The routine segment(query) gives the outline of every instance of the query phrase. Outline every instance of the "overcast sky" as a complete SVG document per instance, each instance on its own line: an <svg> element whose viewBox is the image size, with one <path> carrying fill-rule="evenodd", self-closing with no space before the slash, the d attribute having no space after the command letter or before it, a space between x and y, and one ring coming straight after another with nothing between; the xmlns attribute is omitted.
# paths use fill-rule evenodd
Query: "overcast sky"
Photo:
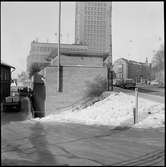
<svg viewBox="0 0 166 167"><path fill-rule="evenodd" d="M12 65L16 67L15 75L22 72L26 70L26 58L29 54L30 46L31 41L38 38L39 42L57 42L57 38L54 34L58 31L58 2L1 2L1 59L7 63ZM163 1L159 2L113 2L112 13L112 29L113 61L119 58L123 57L129 59L144 62L147 56L150 62L152 57L152 56L159 47L164 41L164 26ZM75 2L62 2L62 41L65 43L74 43L75 21Z"/></svg>

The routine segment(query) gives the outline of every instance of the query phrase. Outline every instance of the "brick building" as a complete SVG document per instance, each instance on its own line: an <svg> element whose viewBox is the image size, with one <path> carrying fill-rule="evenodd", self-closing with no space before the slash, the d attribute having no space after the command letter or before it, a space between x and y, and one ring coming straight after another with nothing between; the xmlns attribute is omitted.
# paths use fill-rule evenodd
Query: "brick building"
<svg viewBox="0 0 166 167"><path fill-rule="evenodd" d="M106 57L106 55L98 55L90 53L88 54L74 53L71 54L67 53L69 54L64 54L60 56L61 65L60 76L60 86L61 92L57 91L57 80L58 74L57 57L56 57L52 60L51 65L47 67L39 73L44 76L45 80L46 94L45 107L46 115L60 111L63 108L68 107L79 101L80 101L86 97L87 88L87 83L89 82L93 82L96 77L101 77L106 79L107 77L107 68L103 65L104 59L103 57Z"/></svg>
<svg viewBox="0 0 166 167"><path fill-rule="evenodd" d="M121 78L125 79L129 78L133 79L137 82L142 82L146 80L151 80L151 64L150 64L146 61L145 63L133 61L134 60L128 60L123 58L119 58L121 59L116 60L113 65L113 69L116 75L116 78Z"/></svg>

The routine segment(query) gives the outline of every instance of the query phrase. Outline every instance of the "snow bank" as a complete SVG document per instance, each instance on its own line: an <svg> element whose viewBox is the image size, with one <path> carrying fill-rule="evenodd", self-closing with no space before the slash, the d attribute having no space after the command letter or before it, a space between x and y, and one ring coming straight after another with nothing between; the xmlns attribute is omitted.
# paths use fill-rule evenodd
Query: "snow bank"
<svg viewBox="0 0 166 167"><path fill-rule="evenodd" d="M135 127L140 128L152 128L165 127L165 108L161 105L156 105L151 107L150 107L148 112L149 116L148 116L144 119L135 125Z"/></svg>
<svg viewBox="0 0 166 167"><path fill-rule="evenodd" d="M120 93L114 92L112 92L109 97L108 97L101 101L95 103L95 104L84 109L75 111L69 110L58 114L50 115L40 120L42 122L51 122L49 121L63 122L80 123L90 125L102 125L117 126L121 125L125 122L129 121L129 120L133 122L133 108L135 105L135 97L121 92ZM163 127L164 125L164 104L157 103L147 100L141 98L140 97L138 101L139 119L139 123L134 127L144 127L142 128L151 127Z"/></svg>

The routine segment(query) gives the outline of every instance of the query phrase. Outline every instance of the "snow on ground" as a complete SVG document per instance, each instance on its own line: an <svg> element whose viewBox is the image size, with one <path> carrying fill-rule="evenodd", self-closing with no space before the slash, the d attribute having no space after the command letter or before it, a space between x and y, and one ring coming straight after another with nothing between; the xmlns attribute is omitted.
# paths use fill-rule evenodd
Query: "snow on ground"
<svg viewBox="0 0 166 167"><path fill-rule="evenodd" d="M151 107L150 109L154 108L153 109L153 110L150 115L135 125L135 127L140 128L153 128L164 127L165 125L165 111L164 107L160 107L156 106L156 108Z"/></svg>
<svg viewBox="0 0 166 167"><path fill-rule="evenodd" d="M120 93L114 92L112 92L109 97L105 98L105 99L95 103L95 104L84 109L74 111L70 110L68 110L58 114L50 115L44 118L40 119L41 122L61 122L80 123L90 125L103 125L116 126L123 125L123 123L129 121L133 120L133 108L135 105L135 97L121 92ZM164 121L165 113L165 108L164 104L154 102L145 99L139 98L138 103L139 119L139 123L138 123L133 126L139 128L160 127L164 127L165 125L165 119Z"/></svg>

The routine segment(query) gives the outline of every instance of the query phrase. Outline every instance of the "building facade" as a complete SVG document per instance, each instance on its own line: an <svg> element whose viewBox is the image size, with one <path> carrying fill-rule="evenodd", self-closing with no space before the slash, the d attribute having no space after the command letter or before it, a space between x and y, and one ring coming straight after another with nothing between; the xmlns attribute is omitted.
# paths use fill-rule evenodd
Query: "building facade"
<svg viewBox="0 0 166 167"><path fill-rule="evenodd" d="M110 52L112 46L110 45L112 44L111 39L111 16L112 6L111 2L91 1L93 2L76 2L75 29L75 43L77 44L88 45L88 48L93 50L97 50L101 52Z"/></svg>
<svg viewBox="0 0 166 167"><path fill-rule="evenodd" d="M113 65L113 71L115 72L116 78L121 79L129 79L127 78L133 79L137 82L142 82L146 80L151 80L151 64L150 64L146 61L145 63L133 61L134 60L128 60L123 58L119 58L121 59L116 60Z"/></svg>
<svg viewBox="0 0 166 167"><path fill-rule="evenodd" d="M37 63L42 63L42 64L44 63L49 64L48 60L47 59L54 50L58 50L58 44L56 43L42 43L34 41L32 41L31 44L31 46L29 54L27 57L27 71L28 71L30 66L32 65L30 64ZM61 44L61 53L64 54L62 53L75 52L86 52L88 48L86 48L88 47L83 45L67 44Z"/></svg>

